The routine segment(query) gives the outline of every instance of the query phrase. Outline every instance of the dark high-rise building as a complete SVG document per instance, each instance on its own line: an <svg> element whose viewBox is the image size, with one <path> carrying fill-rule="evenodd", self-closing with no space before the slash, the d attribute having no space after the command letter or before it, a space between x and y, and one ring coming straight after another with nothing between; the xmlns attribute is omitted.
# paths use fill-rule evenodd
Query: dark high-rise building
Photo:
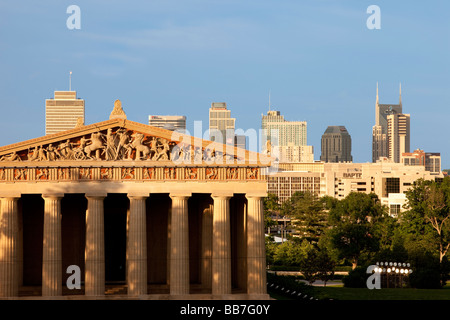
<svg viewBox="0 0 450 320"><path fill-rule="evenodd" d="M351 137L347 130L344 126L328 126L325 132L322 136L321 143L321 155L320 160L326 162L352 162L351 147Z"/></svg>

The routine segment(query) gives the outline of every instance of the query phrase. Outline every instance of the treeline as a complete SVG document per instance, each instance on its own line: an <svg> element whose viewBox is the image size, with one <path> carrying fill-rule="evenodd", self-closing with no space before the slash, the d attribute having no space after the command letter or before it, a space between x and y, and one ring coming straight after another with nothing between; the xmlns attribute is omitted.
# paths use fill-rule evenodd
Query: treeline
<svg viewBox="0 0 450 320"><path fill-rule="evenodd" d="M267 262L269 266L282 266L287 269L301 271L307 280L311 282L317 279L327 281L332 278L337 267L347 266L352 268L348 278L357 276L364 277L367 266L380 262L391 262L410 263L413 272L410 276L410 286L420 288L438 288L443 286L449 278L450 266L448 259L448 252L450 245L450 177L445 177L443 181L417 180L410 190L406 192L407 204L402 212L396 217L391 216L387 207L382 205L377 195L352 192L345 198L340 200L330 197L320 197L308 192L297 192L291 198L280 205L276 196L269 194L264 203L267 229L276 223L272 218L277 215L291 217L290 234L287 241L280 244L274 242L270 236L266 240ZM365 285L365 281L360 280L361 285Z"/></svg>

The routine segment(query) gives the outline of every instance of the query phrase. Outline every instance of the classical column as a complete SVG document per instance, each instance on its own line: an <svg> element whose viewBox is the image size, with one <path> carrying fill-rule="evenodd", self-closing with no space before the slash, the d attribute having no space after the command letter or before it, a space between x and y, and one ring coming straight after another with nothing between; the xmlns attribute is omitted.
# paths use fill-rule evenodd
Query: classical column
<svg viewBox="0 0 450 320"><path fill-rule="evenodd" d="M211 288L212 281L211 277L212 268L211 270L212 248L212 242L213 234L212 236L213 224L213 206L211 203L208 207L203 210L202 219L202 232L201 230L202 237L201 246L202 244L201 256L202 254L201 275L201 281L202 285L206 288Z"/></svg>
<svg viewBox="0 0 450 320"><path fill-rule="evenodd" d="M172 200L171 219L170 218L171 224L170 230L171 234L170 245L170 295L178 295L189 294L189 239L188 216L188 200L191 195L189 194L171 194L170 196Z"/></svg>
<svg viewBox="0 0 450 320"><path fill-rule="evenodd" d="M262 196L256 196L246 195L248 201L247 222L247 294L266 294L266 267L265 244L264 221L263 198Z"/></svg>
<svg viewBox="0 0 450 320"><path fill-rule="evenodd" d="M230 225L230 215L229 200L231 199L231 195L211 195L214 201L213 218L213 233L212 256L212 294L231 294L231 248Z"/></svg>
<svg viewBox="0 0 450 320"><path fill-rule="evenodd" d="M100 296L105 294L105 257L104 222L104 199L107 195L86 195L88 202L88 207L86 213L86 232L85 255L85 295L90 296Z"/></svg>
<svg viewBox="0 0 450 320"><path fill-rule="evenodd" d="M18 216L17 197L1 198L0 227L0 297L13 297L18 296L19 281L18 268Z"/></svg>
<svg viewBox="0 0 450 320"><path fill-rule="evenodd" d="M42 284L42 296L57 296L62 295L62 263L61 240L61 203L62 195L42 195L45 201L44 210L44 223L43 246Z"/></svg>
<svg viewBox="0 0 450 320"><path fill-rule="evenodd" d="M128 225L127 254L127 271L128 295L147 295L147 245L146 222L146 200L148 196L141 196L127 195L130 200L130 205Z"/></svg>

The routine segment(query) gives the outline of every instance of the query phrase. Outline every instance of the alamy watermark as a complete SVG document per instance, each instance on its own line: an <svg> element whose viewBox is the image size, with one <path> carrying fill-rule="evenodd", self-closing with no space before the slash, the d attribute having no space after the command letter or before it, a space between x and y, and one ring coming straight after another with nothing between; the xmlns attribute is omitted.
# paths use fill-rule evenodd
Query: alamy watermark
<svg viewBox="0 0 450 320"><path fill-rule="evenodd" d="M81 29L81 10L79 6L75 5L70 5L69 7L68 5L66 12L67 14L71 14L67 19L66 21L66 25L69 30L77 29L77 30Z"/></svg>
<svg viewBox="0 0 450 320"><path fill-rule="evenodd" d="M76 289L81 289L81 271L79 266L75 265L71 265L66 269L66 273L71 274L68 278L66 282L66 284L67 288L71 290Z"/></svg>
<svg viewBox="0 0 450 320"><path fill-rule="evenodd" d="M367 19L366 24L367 28L371 30L376 29L381 29L381 11L379 6L375 5L370 5L367 9L366 13L371 14Z"/></svg>

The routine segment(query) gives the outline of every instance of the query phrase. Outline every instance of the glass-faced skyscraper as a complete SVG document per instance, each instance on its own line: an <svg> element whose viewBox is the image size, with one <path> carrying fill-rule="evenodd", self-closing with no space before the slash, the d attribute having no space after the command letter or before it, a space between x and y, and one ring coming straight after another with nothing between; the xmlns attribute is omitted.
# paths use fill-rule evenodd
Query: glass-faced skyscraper
<svg viewBox="0 0 450 320"><path fill-rule="evenodd" d="M275 111L269 110L266 115L262 115L262 130L266 140L261 142L266 145L261 147L267 152L267 145L271 145L271 148L275 147L274 151L277 150L279 162L285 163L296 162L314 162L314 156L313 147L307 145L307 125L306 121L287 121L280 113L280 111Z"/></svg>

